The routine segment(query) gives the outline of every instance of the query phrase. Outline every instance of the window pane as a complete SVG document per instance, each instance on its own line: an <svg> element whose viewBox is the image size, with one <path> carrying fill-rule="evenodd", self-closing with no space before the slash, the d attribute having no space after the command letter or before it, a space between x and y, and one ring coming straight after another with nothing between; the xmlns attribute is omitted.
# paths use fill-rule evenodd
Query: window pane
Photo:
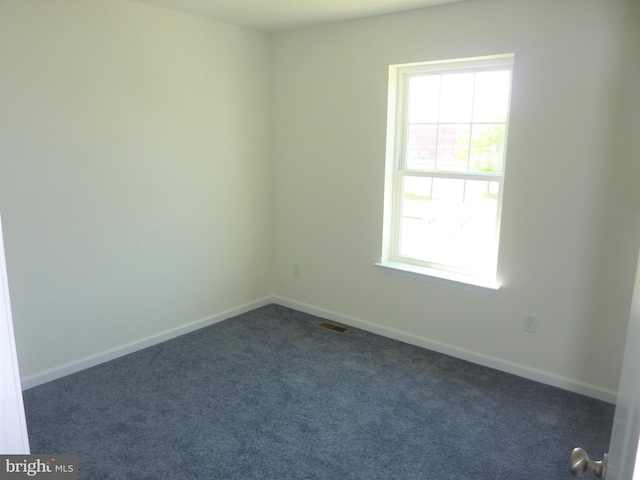
<svg viewBox="0 0 640 480"><path fill-rule="evenodd" d="M452 179L404 177L403 185L402 212L399 255L434 263L475 270L486 270L494 263L496 218L499 183L490 181L473 181Z"/></svg>
<svg viewBox="0 0 640 480"><path fill-rule="evenodd" d="M441 84L440 110L439 121L443 123L470 123L471 119L473 95L474 73L470 73L452 74L442 75Z"/></svg>
<svg viewBox="0 0 640 480"><path fill-rule="evenodd" d="M507 71L482 71L476 73L473 115L473 122L506 122L508 105L509 91L511 72Z"/></svg>
<svg viewBox="0 0 640 480"><path fill-rule="evenodd" d="M435 164L436 152L437 132L438 130L436 125L409 125L408 132L406 159L406 167L410 169L435 169Z"/></svg>
<svg viewBox="0 0 640 480"><path fill-rule="evenodd" d="M502 173L504 143L505 137L505 124L483 124L481 125L473 125L471 138L470 159L470 170L474 172L497 173Z"/></svg>
<svg viewBox="0 0 640 480"><path fill-rule="evenodd" d="M432 187L433 179L422 177L405 177L403 180L403 192L402 215L405 217L426 218L431 215L431 204L429 203L432 199Z"/></svg>
<svg viewBox="0 0 640 480"><path fill-rule="evenodd" d="M409 123L436 123L438 120L439 98L440 92L440 75L431 75L427 76L415 76L410 78L409 83L409 114L408 119Z"/></svg>
<svg viewBox="0 0 640 480"><path fill-rule="evenodd" d="M424 254L423 250L426 240L425 234L429 233L425 229L425 224L432 216L432 189L433 179L420 177L405 177L403 180L401 215L400 246L399 250L401 255L416 258L422 258Z"/></svg>
<svg viewBox="0 0 640 480"><path fill-rule="evenodd" d="M469 155L469 143L470 131L471 125L440 125L438 133L437 160L437 170L442 171L467 171L467 167Z"/></svg>

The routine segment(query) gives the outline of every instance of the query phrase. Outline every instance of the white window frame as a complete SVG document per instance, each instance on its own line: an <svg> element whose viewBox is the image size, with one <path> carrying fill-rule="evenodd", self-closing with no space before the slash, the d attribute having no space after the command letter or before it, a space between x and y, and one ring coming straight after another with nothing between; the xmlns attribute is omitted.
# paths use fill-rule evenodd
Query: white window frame
<svg viewBox="0 0 640 480"><path fill-rule="evenodd" d="M410 77L417 74L466 72L492 69L513 70L514 54L504 54L442 61L393 65L389 67L388 125L387 130L387 148L385 174L385 190L383 236L383 248L380 262L376 264L386 272L439 283L487 294L495 294L499 288L496 276L499 234L500 229L505 168L505 159L501 173L439 172L441 171L411 169L405 168L404 163L408 109L407 105L408 83ZM468 271L445 265L440 265L403 256L399 252L399 239L402 198L402 181L405 176L475 180L491 180L499 183L495 236L495 252L488 252L496 257L492 269L484 272ZM504 153L505 157L509 123L510 93L507 111Z"/></svg>

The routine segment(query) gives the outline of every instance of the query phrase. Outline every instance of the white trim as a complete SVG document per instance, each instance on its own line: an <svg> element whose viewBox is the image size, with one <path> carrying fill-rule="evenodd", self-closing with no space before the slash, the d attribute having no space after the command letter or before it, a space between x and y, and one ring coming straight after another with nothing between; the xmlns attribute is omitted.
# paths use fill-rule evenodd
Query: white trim
<svg viewBox="0 0 640 480"><path fill-rule="evenodd" d="M614 404L616 403L617 392L612 390L524 365L477 352L464 348L401 331L393 328L379 325L354 317L281 297L276 296L271 300L277 304L373 333L447 355L545 384Z"/></svg>
<svg viewBox="0 0 640 480"><path fill-rule="evenodd" d="M112 348L90 356L51 368L47 370L22 378L22 389L25 390L39 385L80 371L120 357L183 335L250 311L272 303L273 297L266 297L192 322L120 346Z"/></svg>
<svg viewBox="0 0 640 480"><path fill-rule="evenodd" d="M495 67L499 68L512 66L515 58L515 53L508 53L506 54L501 54L473 57L469 57L454 59L447 59L422 62L415 62L390 65L396 69L402 68L410 73L417 72L421 72L427 70L435 71L464 70L468 69L470 65L476 68L486 67L491 68Z"/></svg>
<svg viewBox="0 0 640 480"><path fill-rule="evenodd" d="M496 296L500 287L495 280L478 277L451 272L446 270L434 269L402 262L384 261L375 264L382 272L413 279L435 283L446 286L465 290L486 295Z"/></svg>

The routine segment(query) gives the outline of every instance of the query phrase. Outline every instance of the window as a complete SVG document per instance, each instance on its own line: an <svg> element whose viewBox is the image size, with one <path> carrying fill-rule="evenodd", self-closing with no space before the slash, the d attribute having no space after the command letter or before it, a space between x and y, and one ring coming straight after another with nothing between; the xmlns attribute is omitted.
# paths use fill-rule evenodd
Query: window
<svg viewBox="0 0 640 480"><path fill-rule="evenodd" d="M496 56L428 63L390 66L387 172L385 190L385 215L384 248L381 265L476 285L495 286L505 160L513 55Z"/></svg>

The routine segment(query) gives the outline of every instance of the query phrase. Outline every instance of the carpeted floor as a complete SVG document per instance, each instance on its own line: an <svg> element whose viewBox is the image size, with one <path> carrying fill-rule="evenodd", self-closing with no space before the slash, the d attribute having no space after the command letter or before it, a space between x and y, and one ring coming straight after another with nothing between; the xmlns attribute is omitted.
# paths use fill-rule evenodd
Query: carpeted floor
<svg viewBox="0 0 640 480"><path fill-rule="evenodd" d="M455 479L569 479L569 455L574 446L584 446L593 458L600 458L607 449L615 406L355 329L342 334L316 327L322 319L279 306L271 305L150 348L23 392L32 453L79 454L81 479L155 480L206 479L363 479L434 480Z"/></svg>

